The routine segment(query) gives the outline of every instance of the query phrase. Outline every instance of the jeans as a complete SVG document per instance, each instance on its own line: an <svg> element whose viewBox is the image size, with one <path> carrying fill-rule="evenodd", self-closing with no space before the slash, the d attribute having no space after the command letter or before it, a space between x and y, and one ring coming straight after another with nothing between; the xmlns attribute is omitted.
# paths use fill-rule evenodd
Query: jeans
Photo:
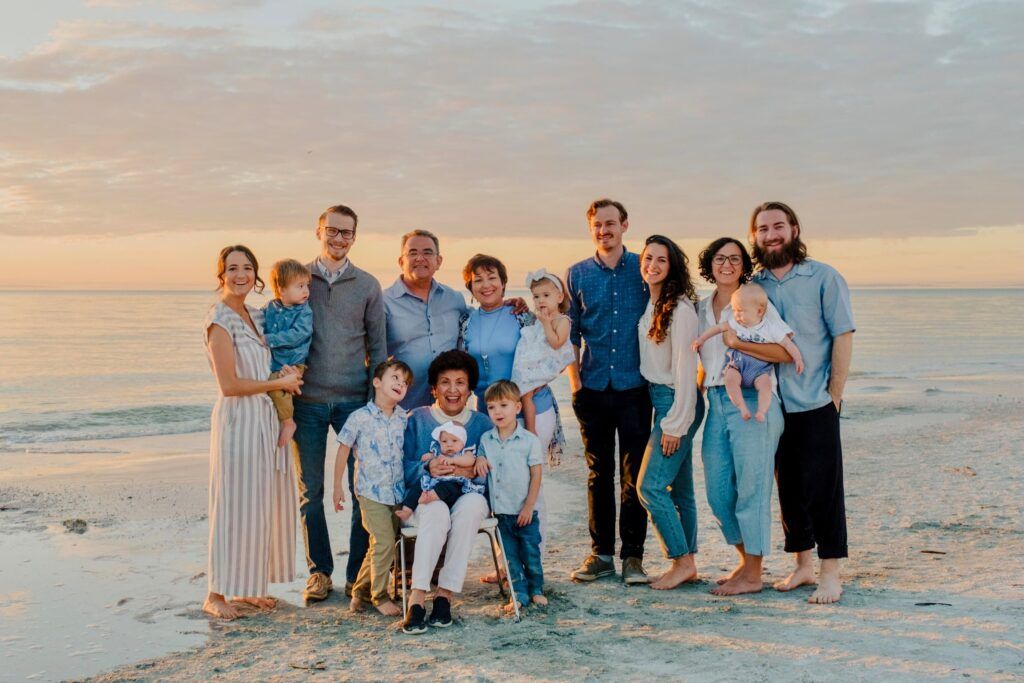
<svg viewBox="0 0 1024 683"><path fill-rule="evenodd" d="M775 454L783 428L783 418L777 395L773 398L764 423L757 422L754 418L743 420L739 410L731 403L724 386L714 386L707 389L708 416L703 434L702 453L708 502L729 545L743 544L746 554L765 557L770 551L771 514L770 510ZM743 387L742 392L751 414L756 412L757 389Z"/></svg>
<svg viewBox="0 0 1024 683"><path fill-rule="evenodd" d="M324 476L328 430L332 427L336 433L340 431L350 414L366 403L318 403L296 400L294 404L294 418L297 428L294 436L297 474L300 498L300 512L307 563L311 574L317 572L331 576L334 565L323 502L324 492ZM346 581L354 584L369 546L369 535L362 524L360 507L354 491L354 452L350 452L347 463L351 508L351 528L349 542L349 554L346 569Z"/></svg>
<svg viewBox="0 0 1024 683"><path fill-rule="evenodd" d="M654 425L640 470L638 486L640 500L647 511L666 558L671 559L697 552L697 512L694 492L692 452L693 438L704 417L704 400L698 392L694 418L686 434L682 435L678 448L671 456L664 456L661 444L662 430L659 424L672 407L675 396L674 387L652 383L649 388L654 411Z"/></svg>
<svg viewBox="0 0 1024 683"><path fill-rule="evenodd" d="M650 435L652 406L646 385L632 389L619 391L609 389L601 391L581 387L573 396L573 407L579 421L588 469L588 499L589 523L593 553L599 555L615 555L615 446L617 432L619 448L620 508L619 532L622 544L620 554L623 559L631 557L642 559L647 529L647 514L640 502L636 485L647 442Z"/></svg>
<svg viewBox="0 0 1024 683"><path fill-rule="evenodd" d="M540 525L538 513L534 510L531 522L523 527L517 526L518 515L506 514L497 514L498 528L508 563L510 575L509 579L518 601L523 604L527 604L533 596L542 594L544 582L540 548Z"/></svg>

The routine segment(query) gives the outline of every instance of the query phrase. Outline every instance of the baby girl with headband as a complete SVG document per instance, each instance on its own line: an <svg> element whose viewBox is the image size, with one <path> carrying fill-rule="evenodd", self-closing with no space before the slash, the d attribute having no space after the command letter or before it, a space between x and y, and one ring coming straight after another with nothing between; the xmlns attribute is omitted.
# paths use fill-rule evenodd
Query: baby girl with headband
<svg viewBox="0 0 1024 683"><path fill-rule="evenodd" d="M571 326L569 317L565 313L570 305L561 279L542 268L527 274L526 285L531 291L536 319L534 323L522 329L515 353L511 379L518 387L522 395L522 412L526 429L536 434L536 410L533 400L534 392L554 380L574 359L573 349L569 339Z"/></svg>

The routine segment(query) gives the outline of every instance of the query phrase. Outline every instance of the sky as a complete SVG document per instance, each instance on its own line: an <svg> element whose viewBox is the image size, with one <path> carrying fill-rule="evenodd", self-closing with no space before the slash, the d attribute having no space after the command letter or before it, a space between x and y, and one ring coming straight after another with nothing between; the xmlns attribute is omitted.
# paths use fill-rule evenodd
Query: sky
<svg viewBox="0 0 1024 683"><path fill-rule="evenodd" d="M393 1L385 3L248 0L0 0L0 288L209 289L217 250L228 243L246 243L266 265L281 257L313 258L315 219L327 205L347 203L361 215L353 261L389 283L395 277L400 235L413 227L430 229L442 237L442 281L458 283L461 263L480 250L506 260L514 281L541 265L557 271L592 252L583 211L591 200L606 195L622 201L631 212L627 246L637 250L652 232L676 238L693 260L706 243L722 234L744 238L753 206L771 198L796 207L812 255L838 267L853 286L1024 286L1024 119L1023 3L967 0L852 2L834 0L724 1Z"/></svg>

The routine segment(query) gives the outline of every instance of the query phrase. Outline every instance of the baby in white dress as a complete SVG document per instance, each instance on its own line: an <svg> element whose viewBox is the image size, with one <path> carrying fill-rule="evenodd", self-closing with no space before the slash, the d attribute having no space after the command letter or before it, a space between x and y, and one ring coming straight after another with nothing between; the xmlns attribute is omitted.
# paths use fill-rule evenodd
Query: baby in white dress
<svg viewBox="0 0 1024 683"><path fill-rule="evenodd" d="M571 326L569 317L565 313L569 307L569 301L561 279L542 268L527 275L526 284L532 293L536 319L534 323L522 329L515 353L511 379L518 387L522 395L522 410L525 427L536 435L536 410L533 400L533 392L554 380L574 359L572 344L569 339Z"/></svg>

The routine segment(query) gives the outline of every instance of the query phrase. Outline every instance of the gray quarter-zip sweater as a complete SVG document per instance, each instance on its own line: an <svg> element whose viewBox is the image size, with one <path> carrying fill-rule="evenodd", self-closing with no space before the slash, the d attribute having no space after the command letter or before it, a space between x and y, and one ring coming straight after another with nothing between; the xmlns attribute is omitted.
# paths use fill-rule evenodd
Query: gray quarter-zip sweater
<svg viewBox="0 0 1024 683"><path fill-rule="evenodd" d="M361 403L367 401L371 390L372 369L386 358L386 321L381 287L376 279L350 262L344 273L332 285L322 276L314 261L306 265L311 274L309 304L313 313L313 334L300 396L296 400L320 403Z"/></svg>

